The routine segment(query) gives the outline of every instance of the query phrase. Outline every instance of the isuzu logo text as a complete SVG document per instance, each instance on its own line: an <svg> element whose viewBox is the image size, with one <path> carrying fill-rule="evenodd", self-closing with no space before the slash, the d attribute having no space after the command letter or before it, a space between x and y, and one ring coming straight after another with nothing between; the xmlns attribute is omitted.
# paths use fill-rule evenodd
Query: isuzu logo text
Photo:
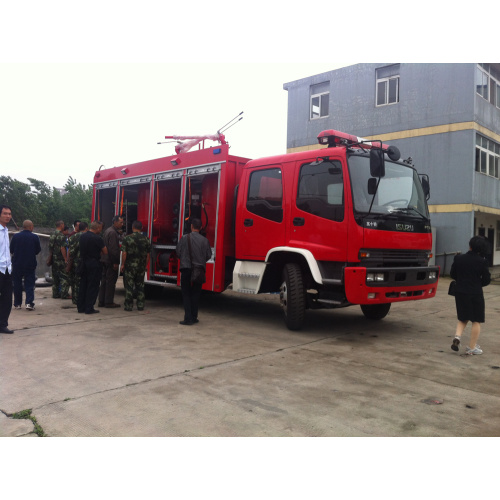
<svg viewBox="0 0 500 500"><path fill-rule="evenodd" d="M397 223L396 226L396 230L400 231L404 231L409 232L414 231L414 226L411 224L403 224Z"/></svg>

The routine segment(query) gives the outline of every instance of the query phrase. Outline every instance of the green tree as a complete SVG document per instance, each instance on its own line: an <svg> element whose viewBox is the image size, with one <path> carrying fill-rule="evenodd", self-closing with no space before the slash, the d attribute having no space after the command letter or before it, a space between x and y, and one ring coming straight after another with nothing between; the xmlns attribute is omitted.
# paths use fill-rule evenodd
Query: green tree
<svg viewBox="0 0 500 500"><path fill-rule="evenodd" d="M60 219L59 213L61 212L61 196L58 190L50 186L44 182L33 178L28 178L33 192L36 197L36 216L32 219L35 224L39 226L50 227L54 226L56 220Z"/></svg>
<svg viewBox="0 0 500 500"><path fill-rule="evenodd" d="M0 176L0 199L2 204L10 205L12 211L13 219L18 226L26 219L30 218L36 213L35 198L31 192L30 185L11 178L10 176Z"/></svg>
<svg viewBox="0 0 500 500"><path fill-rule="evenodd" d="M63 219L67 225L71 225L74 220L90 221L92 202L92 185L86 186L79 183L70 176L64 187L65 194L61 195L60 191L42 181L29 177L29 184L21 182L8 176L0 176L0 203L10 205L14 219L19 227L25 219L30 219L37 227L54 227L56 220Z"/></svg>
<svg viewBox="0 0 500 500"><path fill-rule="evenodd" d="M64 187L65 193L61 198L61 212L63 220L69 225L75 220L81 220L86 222L90 222L92 203L92 198L93 190L91 185L87 186L77 183L77 181L70 176Z"/></svg>

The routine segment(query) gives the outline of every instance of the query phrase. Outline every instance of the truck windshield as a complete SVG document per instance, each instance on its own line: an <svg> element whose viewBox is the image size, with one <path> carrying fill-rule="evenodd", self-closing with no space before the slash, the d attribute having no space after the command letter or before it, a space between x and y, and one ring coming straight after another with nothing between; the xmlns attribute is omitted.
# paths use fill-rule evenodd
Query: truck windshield
<svg viewBox="0 0 500 500"><path fill-rule="evenodd" d="M429 218L427 205L421 182L415 169L404 164L385 161L385 176L381 178L375 195L369 193L369 179L374 187L379 179L370 176L370 160L368 154L351 154L348 159L349 170L355 211L361 214L365 214L369 212L373 214L386 214L395 213L424 218Z"/></svg>

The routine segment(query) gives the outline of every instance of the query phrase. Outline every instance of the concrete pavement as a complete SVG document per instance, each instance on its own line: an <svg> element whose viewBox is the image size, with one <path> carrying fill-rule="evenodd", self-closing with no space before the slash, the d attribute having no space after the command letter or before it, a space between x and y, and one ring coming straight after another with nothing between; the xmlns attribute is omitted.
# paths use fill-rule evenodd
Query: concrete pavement
<svg viewBox="0 0 500 500"><path fill-rule="evenodd" d="M147 302L144 312L103 309L96 315L79 315L70 302L51 298L51 287L36 289L36 311L12 310L9 324L16 334L0 336L0 436L37 436L36 432L49 436L500 436L500 339L497 332L500 321L500 287L494 284L485 288L486 320L479 340L485 354L472 357L463 355L466 342L458 354L450 349L456 321L453 299L447 295L449 279L443 278L435 299L393 305L389 315L381 322L365 320L358 306L338 310L308 311L306 325L301 332L291 332L283 325L277 295L245 296L227 291L221 295L203 294L199 323L191 327L178 324L183 315L180 289L166 289L160 299ZM12 415L30 409L32 420L13 419ZM124 290L119 280L115 302L123 304Z"/></svg>

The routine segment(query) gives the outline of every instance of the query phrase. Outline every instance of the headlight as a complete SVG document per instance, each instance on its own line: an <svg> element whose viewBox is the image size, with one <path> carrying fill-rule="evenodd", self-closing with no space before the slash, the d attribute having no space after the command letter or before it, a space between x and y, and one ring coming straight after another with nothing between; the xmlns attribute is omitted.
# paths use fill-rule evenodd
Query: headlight
<svg viewBox="0 0 500 500"><path fill-rule="evenodd" d="M384 273L367 273L366 277L366 281L369 282L381 282L385 281L385 277Z"/></svg>
<svg viewBox="0 0 500 500"><path fill-rule="evenodd" d="M434 271L430 272L429 273L429 279L436 279L437 277L437 273Z"/></svg>

